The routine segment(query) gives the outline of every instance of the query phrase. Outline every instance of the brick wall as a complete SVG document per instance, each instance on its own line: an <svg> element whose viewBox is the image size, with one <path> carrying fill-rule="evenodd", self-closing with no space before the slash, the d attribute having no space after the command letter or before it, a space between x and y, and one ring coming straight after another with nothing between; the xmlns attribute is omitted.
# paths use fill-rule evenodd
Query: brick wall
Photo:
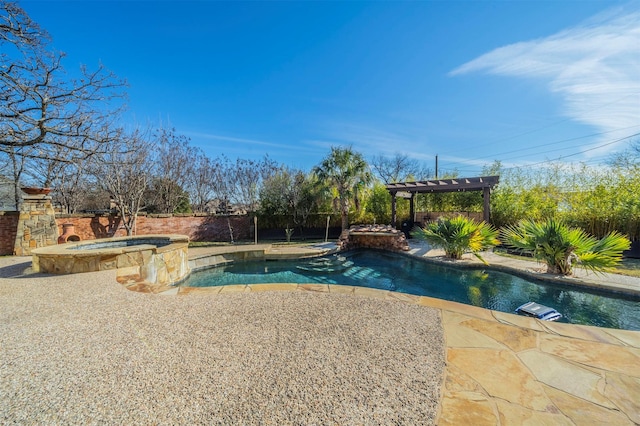
<svg viewBox="0 0 640 426"><path fill-rule="evenodd" d="M0 212L0 255L12 255L13 253L16 236L19 217L19 212Z"/></svg>
<svg viewBox="0 0 640 426"><path fill-rule="evenodd" d="M176 215L144 215L137 218L135 235L162 234L187 234L192 241L230 241L228 219L233 229L234 240L244 240L253 238L253 226L251 218L244 216L233 216L228 218L215 216ZM117 236L126 236L126 231L122 225L119 217L95 215L59 215L56 219L61 235L63 224L70 223L74 225L74 232L83 240L89 240Z"/></svg>

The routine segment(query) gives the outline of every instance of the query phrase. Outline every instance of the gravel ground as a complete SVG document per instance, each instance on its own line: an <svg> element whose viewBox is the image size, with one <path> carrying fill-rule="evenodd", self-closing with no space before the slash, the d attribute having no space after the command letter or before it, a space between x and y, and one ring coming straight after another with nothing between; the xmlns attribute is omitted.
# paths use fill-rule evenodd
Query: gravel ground
<svg viewBox="0 0 640 426"><path fill-rule="evenodd" d="M176 296L147 295L128 291L116 283L113 271L63 276L19 275L28 264L24 258L0 258L0 309L0 424L191 424L386 424L435 424L444 364L444 343L439 311L407 304L348 295L305 292L279 292Z"/></svg>

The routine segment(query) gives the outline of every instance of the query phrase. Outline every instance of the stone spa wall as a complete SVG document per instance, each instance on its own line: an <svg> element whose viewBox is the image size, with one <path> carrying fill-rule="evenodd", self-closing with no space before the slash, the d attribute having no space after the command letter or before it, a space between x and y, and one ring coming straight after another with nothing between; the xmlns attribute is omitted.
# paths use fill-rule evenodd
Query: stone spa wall
<svg viewBox="0 0 640 426"><path fill-rule="evenodd" d="M143 236L110 238L97 241L74 242L33 249L32 254L32 267L35 272L41 272L59 274L79 273L117 269L117 275L119 280L125 279L140 282L144 282L159 291L185 278L190 272L188 260L188 237L184 235L145 235Z"/></svg>
<svg viewBox="0 0 640 426"><path fill-rule="evenodd" d="M340 250L346 250L360 248L367 248L380 249L394 251L409 251L409 245L403 232L387 225L356 225L347 230L343 231L338 242Z"/></svg>

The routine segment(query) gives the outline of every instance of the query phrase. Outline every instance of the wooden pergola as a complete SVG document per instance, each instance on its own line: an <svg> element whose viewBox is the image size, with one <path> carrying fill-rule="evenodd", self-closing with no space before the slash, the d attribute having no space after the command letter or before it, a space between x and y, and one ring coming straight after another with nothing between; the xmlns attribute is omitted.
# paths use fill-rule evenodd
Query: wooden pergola
<svg viewBox="0 0 640 426"><path fill-rule="evenodd" d="M396 197L406 198L410 200L410 212L411 220L414 221L415 211L414 199L416 194L423 193L440 193L453 192L476 191L483 191L483 218L485 222L490 223L490 194L493 187L498 184L499 176L485 176L481 177L445 179L440 179L411 182L403 182L387 184L386 188L390 193L392 197L392 223L396 224Z"/></svg>

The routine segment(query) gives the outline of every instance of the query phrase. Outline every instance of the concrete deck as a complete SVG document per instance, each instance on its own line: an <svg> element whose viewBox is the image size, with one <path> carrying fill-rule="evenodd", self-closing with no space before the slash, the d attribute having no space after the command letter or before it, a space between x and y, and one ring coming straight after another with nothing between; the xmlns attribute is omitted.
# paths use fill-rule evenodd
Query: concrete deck
<svg viewBox="0 0 640 426"><path fill-rule="evenodd" d="M405 384L411 381L398 370L403 380L391 383L399 396L412 395L393 406L396 416L376 410L377 416L364 416L362 407L344 405L344 401L334 400L336 393L316 396L325 407L297 407L297 417L281 418L287 400L272 399L277 406L261 412L262 418L236 413L236 417L216 417L212 411L200 420L211 423L232 424L237 421L288 424L333 422L343 424L428 424L451 425L565 424L569 425L612 424L640 424L640 332L546 322L442 300L364 288L328 285L293 285L271 284L208 288L176 288L172 293L180 297L137 294L136 301L173 308L176 299L195 306L230 300L250 304L269 299L275 316L284 309L294 309L275 295L295 295L297 305L313 300L331 301L341 308L333 320L357 311L364 330L350 330L353 338L362 339L365 334L375 339L366 326L370 315L392 315L399 335L410 331L399 325L414 321L416 327L423 325L419 309L435 310L440 320L444 341L444 368L436 380L432 370L420 373L414 364L409 369L424 391L439 389L437 412L432 418L423 403L430 397L416 398L420 391ZM26 259L0 257L0 302L3 306L0 321L0 353L11 345L24 346L26 340L10 330L17 326L23 334L36 334L38 325L28 323L29 297L56 297L54 293L30 293L19 288L33 280L45 284L56 277L22 275ZM16 407L41 394L34 390L43 378L18 376L21 359L0 355L0 388L5 397L0 400L0 418L7 422L27 420ZM640 279L578 272L575 281L633 292L640 290ZM278 359L292 357L287 344L285 340L243 342L246 351L265 351ZM139 336L150 356L162 345L179 345L185 336L159 333L160 343L154 333L146 332ZM486 258L490 262L543 277L538 263L506 258L489 254ZM271 255L284 257L321 252L331 247L320 245L309 248L282 246L272 250ZM321 367L339 373L336 380L351 380L343 358L327 356ZM316 327L301 318L299 324L307 333L324 334L326 339L336 338L346 325L341 321L337 329ZM431 344L429 340L414 342L414 335L401 352L412 355L400 363L409 363ZM91 272L83 281L100 279L110 292L100 296L116 297L115 277ZM234 354L225 352L224 341L215 335L215 328L200 330L202 339L218 340L217 352L225 359L233 358ZM411 255L436 259L442 254L423 245L412 244ZM219 255L226 247L190 249L190 257L197 258ZM365 345L351 354L364 359L377 359L382 353ZM79 285L76 290L67 294L67 298L87 298L94 287ZM363 411L373 414L370 404L385 404L373 396L380 389L373 386ZM102 393L119 393L118 381L108 380ZM55 400L49 410L81 410ZM79 343L84 339L92 340L92 330L87 328L74 337ZM166 411L166 398L159 398L165 406L147 400L151 410ZM47 314L53 317L67 314L52 304ZM261 388L263 393L245 390L258 399L269 395L267 388ZM294 322L275 330L278 334L297 327ZM185 413L174 413L174 417L161 417L170 421L179 421ZM381 304L362 307L362 300L377 301ZM156 319L148 326L160 329L165 326ZM125 306L119 310L129 316L137 315ZM200 375L211 375L212 371L205 366ZM313 382L307 382L311 395L315 392ZM332 417L318 417L322 412L336 414ZM433 328L427 335L437 337L438 330ZM166 320L173 323L182 319L168 316ZM82 277L76 276L70 281L83 282ZM238 351L238 347L228 346L227 350ZM403 316L401 306L405 306L407 317ZM162 380L175 380L164 374ZM222 368L214 362L210 368ZM362 380L356 371L354 380ZM334 404L344 408L336 412ZM146 356L143 347L138 355ZM122 417L115 422L133 418ZM44 301L34 300L36 306Z"/></svg>

